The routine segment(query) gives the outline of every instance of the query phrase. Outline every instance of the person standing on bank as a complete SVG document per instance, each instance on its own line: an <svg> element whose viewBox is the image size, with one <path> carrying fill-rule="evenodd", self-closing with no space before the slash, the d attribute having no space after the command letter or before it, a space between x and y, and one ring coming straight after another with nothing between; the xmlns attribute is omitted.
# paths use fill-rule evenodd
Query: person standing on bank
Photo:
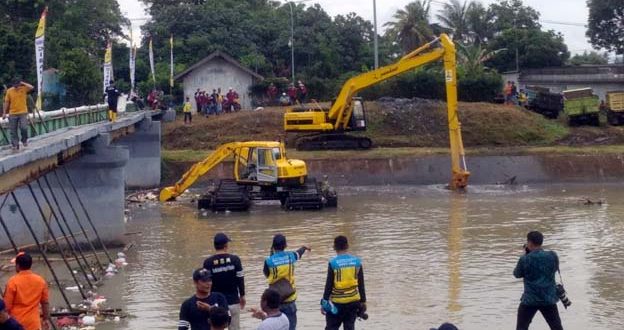
<svg viewBox="0 0 624 330"><path fill-rule="evenodd" d="M552 251L546 251L542 249L543 237L542 233L536 231L532 231L527 234L527 242L525 246L525 250L526 254L520 257L513 273L516 278L523 278L524 286L524 290L518 310L516 330L527 330L535 314L540 311L548 324L551 330L563 330L562 325L556 303L559 301L556 290L555 274L559 269L559 260L557 254Z"/></svg>
<svg viewBox="0 0 624 330"><path fill-rule="evenodd" d="M252 316L263 321L256 330L289 330L289 321L285 314L279 310L281 298L279 292L273 289L269 288L264 291L264 292L261 298L261 309L252 308Z"/></svg>
<svg viewBox="0 0 624 330"><path fill-rule="evenodd" d="M25 330L38 330L42 329L47 330L50 328L49 297L47 282L40 276L31 271L32 263L32 257L28 254L24 252L20 252L15 259L16 270L17 274L10 278L6 285L6 289L4 293L4 302L6 305L6 309L11 316L23 326ZM40 306L43 317L43 323L40 314Z"/></svg>
<svg viewBox="0 0 624 330"><path fill-rule="evenodd" d="M107 86L105 91L109 110L109 121L115 122L117 117L117 109L119 96L121 95L121 92L117 89L113 80L110 80L110 83L108 87Z"/></svg>
<svg viewBox="0 0 624 330"><path fill-rule="evenodd" d="M264 263L263 272L268 281L269 287L275 290L279 293L281 298L280 311L286 315L289 321L289 330L296 330L297 318L296 314L297 310L295 301L297 297L295 281L295 263L302 257L306 250L311 251L309 247L303 246L295 251L285 251L287 246L286 237L281 234L276 234L273 238L271 250L271 255L266 258Z"/></svg>
<svg viewBox="0 0 624 330"><path fill-rule="evenodd" d="M28 93L34 90L33 86L19 79L15 79L12 83L12 87L7 90L4 98L3 107L3 119L9 118L9 124L11 139L12 150L16 151L19 150L19 142L21 141L24 147L27 147L28 143ZM18 134L18 128L21 135L21 140Z"/></svg>
<svg viewBox="0 0 624 330"><path fill-rule="evenodd" d="M192 106L189 97L186 97L186 101L183 106L184 122L185 125L191 125L192 123Z"/></svg>
<svg viewBox="0 0 624 330"><path fill-rule="evenodd" d="M344 236L337 236L334 240L334 249L338 255L329 261L327 276L323 297L324 301L330 301L337 308L337 313L328 312L321 308L321 312L326 316L326 330L338 330L342 324L345 330L351 330L355 329L355 322L357 315L366 311L366 299L364 277L361 259L348 253L348 239Z"/></svg>
<svg viewBox="0 0 624 330"><path fill-rule="evenodd" d="M202 266L211 272L212 278L212 292L217 292L221 293L226 297L231 317L231 321L228 330L240 330L240 311L245 308L246 303L245 296L245 290L243 268L239 256L228 253L228 243L231 241L227 235L223 233L217 233L214 238L214 246L216 253L205 260Z"/></svg>
<svg viewBox="0 0 624 330"><path fill-rule="evenodd" d="M223 294L214 292L211 294L212 280L210 271L202 268L193 271L193 279L196 289L196 293L182 304L180 309L178 326L178 330L210 330L210 326L209 319L211 310L218 308L227 308L227 300Z"/></svg>

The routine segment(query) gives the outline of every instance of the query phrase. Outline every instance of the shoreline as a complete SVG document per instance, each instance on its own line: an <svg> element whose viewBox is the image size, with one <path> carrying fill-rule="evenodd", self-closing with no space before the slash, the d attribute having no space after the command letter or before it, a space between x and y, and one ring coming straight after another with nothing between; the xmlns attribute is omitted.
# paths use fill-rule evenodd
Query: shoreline
<svg viewBox="0 0 624 330"><path fill-rule="evenodd" d="M604 145L600 146L559 146L488 148L473 148L467 149L466 161L471 175L469 182L475 184L513 183L517 184L534 183L588 182L613 182L624 181L624 145ZM289 158L306 160L310 175L320 179L326 174L334 185L340 186L351 185L422 184L445 184L450 178L450 157L446 148L375 148L364 151L327 151L301 152L293 150L288 151ZM193 164L208 155L210 151L200 152L193 150L162 150L163 168L162 185L172 184ZM220 164L200 181L207 181L231 176L232 166L231 161Z"/></svg>

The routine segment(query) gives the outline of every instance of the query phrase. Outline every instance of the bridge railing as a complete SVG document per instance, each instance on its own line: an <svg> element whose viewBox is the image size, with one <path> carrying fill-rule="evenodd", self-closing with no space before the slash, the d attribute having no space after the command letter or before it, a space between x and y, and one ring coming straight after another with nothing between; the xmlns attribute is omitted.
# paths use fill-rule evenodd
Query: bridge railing
<svg viewBox="0 0 624 330"><path fill-rule="evenodd" d="M34 113L30 113L28 117L28 127L29 137L32 137L48 133L65 128L108 121L108 104L93 105L70 108L63 108L53 111L41 111ZM0 119L0 146L10 144L10 135L8 119ZM127 102L125 108L119 112L132 112L137 111L136 106L131 102Z"/></svg>

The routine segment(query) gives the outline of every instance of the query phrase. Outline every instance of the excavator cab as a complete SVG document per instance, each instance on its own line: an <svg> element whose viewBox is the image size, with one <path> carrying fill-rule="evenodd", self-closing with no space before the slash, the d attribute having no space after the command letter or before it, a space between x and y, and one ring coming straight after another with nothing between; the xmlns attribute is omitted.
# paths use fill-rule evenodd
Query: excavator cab
<svg viewBox="0 0 624 330"><path fill-rule="evenodd" d="M237 181L243 184L273 185L277 183L278 179L278 172L277 161L282 158L282 153L279 147L251 147L247 148L243 148L237 155L235 163Z"/></svg>
<svg viewBox="0 0 624 330"><path fill-rule="evenodd" d="M358 97L352 98L352 102L351 106L352 108L350 124L350 131L365 131L367 127L366 122L366 114L363 99Z"/></svg>

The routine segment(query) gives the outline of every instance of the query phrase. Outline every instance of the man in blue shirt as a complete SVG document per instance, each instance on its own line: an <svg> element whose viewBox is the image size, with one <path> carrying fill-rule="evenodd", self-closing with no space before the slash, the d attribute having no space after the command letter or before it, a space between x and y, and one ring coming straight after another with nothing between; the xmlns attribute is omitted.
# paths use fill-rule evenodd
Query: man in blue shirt
<svg viewBox="0 0 624 330"><path fill-rule="evenodd" d="M527 242L525 246L525 250L526 254L520 257L513 273L516 278L523 278L524 286L524 290L518 310L517 319L517 330L528 330L531 322L537 311L540 311L548 324L551 330L563 330L556 303L558 299L556 291L555 273L559 270L559 260L557 254L552 251L546 251L542 249L543 235L537 231L532 231L527 234Z"/></svg>
<svg viewBox="0 0 624 330"><path fill-rule="evenodd" d="M215 292L211 293L212 282L211 271L202 268L194 271L193 275L193 279L196 289L196 293L181 305L179 317L178 330L210 330L209 318L211 311L217 308L228 308L228 304L226 298L223 294Z"/></svg>
<svg viewBox="0 0 624 330"><path fill-rule="evenodd" d="M13 318L9 315L6 309L6 305L2 299L0 299L0 330L24 330L24 328Z"/></svg>

